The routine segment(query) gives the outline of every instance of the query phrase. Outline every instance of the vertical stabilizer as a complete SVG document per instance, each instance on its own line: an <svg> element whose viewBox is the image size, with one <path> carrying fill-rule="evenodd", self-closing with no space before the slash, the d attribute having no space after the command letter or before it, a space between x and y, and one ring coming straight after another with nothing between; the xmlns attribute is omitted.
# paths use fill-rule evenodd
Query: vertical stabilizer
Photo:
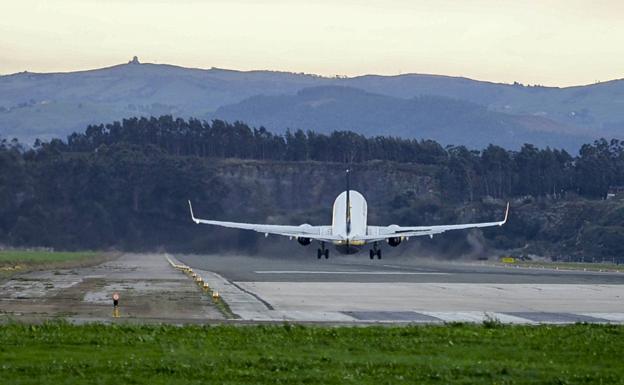
<svg viewBox="0 0 624 385"><path fill-rule="evenodd" d="M348 237L351 231L351 213L350 196L350 192L349 177L350 171L348 168L346 171L346 233Z"/></svg>

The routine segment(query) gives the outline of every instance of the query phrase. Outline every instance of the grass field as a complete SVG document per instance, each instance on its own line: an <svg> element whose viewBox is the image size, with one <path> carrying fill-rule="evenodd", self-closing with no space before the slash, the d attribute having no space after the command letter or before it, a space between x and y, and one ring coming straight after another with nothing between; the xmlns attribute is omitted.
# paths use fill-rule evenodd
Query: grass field
<svg viewBox="0 0 624 385"><path fill-rule="evenodd" d="M5 262L13 262L17 263L22 262L55 262L89 258L98 254L94 252L63 252L41 251L31 251L9 250L0 251L0 263Z"/></svg>
<svg viewBox="0 0 624 385"><path fill-rule="evenodd" d="M0 250L0 278L16 273L40 268L45 269L68 267L80 266L87 261L92 261L96 263L104 260L102 253L90 252L64 252L42 251L10 250Z"/></svg>
<svg viewBox="0 0 624 385"><path fill-rule="evenodd" d="M39 325L8 324L0 327L0 384L78 384L87 383L110 384L444 384L452 383L465 384L624 384L624 327L604 325L536 326L468 325L397 327L347 327L333 328L284 325L264 326L167 326L95 325L73 326L63 323Z"/></svg>

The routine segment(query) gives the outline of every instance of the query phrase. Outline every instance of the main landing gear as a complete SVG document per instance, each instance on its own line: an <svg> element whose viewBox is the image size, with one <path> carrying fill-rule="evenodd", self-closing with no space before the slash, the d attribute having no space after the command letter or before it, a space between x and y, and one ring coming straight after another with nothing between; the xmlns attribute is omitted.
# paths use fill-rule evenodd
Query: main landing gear
<svg viewBox="0 0 624 385"><path fill-rule="evenodd" d="M324 256L326 260L327 259L329 258L329 249L326 249L325 246L325 242L321 242L321 248L317 249L317 259L321 259L322 256Z"/></svg>
<svg viewBox="0 0 624 385"><path fill-rule="evenodd" d="M372 248L369 252L369 256L372 261L376 255L378 259L382 258L381 250L382 249L378 248L378 244L379 243L375 242L373 244L373 250Z"/></svg>

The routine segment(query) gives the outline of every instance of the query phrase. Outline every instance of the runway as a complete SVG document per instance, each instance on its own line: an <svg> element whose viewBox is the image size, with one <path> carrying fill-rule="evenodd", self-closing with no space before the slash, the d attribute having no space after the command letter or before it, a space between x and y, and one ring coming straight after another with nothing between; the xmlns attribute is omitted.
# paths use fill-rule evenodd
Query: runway
<svg viewBox="0 0 624 385"><path fill-rule="evenodd" d="M192 267L219 292L235 314L246 320L367 323L422 323L499 321L506 323L570 323L577 322L624 323L624 274L618 273L550 270L492 266L483 264L454 263L420 259L370 260L364 256L337 257L329 260L318 260L314 258L285 259L239 256L212 256L184 255L175 258Z"/></svg>

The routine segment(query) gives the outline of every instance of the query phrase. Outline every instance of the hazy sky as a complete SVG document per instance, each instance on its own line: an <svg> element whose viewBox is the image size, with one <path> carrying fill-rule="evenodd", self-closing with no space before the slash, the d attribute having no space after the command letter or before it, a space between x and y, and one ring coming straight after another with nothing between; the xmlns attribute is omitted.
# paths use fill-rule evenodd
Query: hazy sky
<svg viewBox="0 0 624 385"><path fill-rule="evenodd" d="M413 72L458 75L485 80L551 85L583 84L624 77L624 0L599 0L589 1L567 0L516 1L494 0L457 1L443 0L420 1L416 0L257 0L2 0L0 20L0 75L26 70L41 72L89 69L121 63L136 55L144 62L166 63L203 68L216 67L236 69L271 69L327 75L392 74Z"/></svg>

